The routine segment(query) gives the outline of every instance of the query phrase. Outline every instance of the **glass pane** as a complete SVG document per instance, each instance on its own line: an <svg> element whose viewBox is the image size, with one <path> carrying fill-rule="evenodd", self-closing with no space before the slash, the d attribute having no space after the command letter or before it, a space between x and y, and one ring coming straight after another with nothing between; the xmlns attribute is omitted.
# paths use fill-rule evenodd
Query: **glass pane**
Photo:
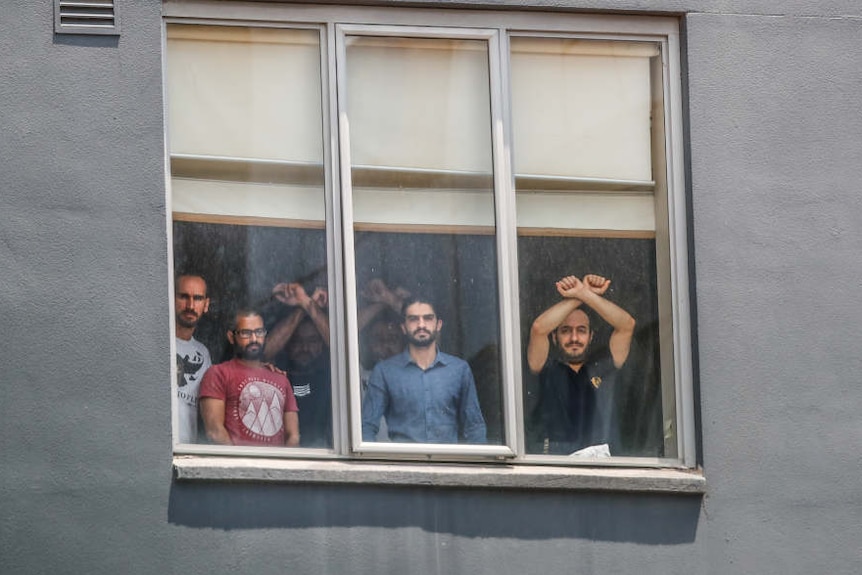
<svg viewBox="0 0 862 575"><path fill-rule="evenodd" d="M673 373L662 373L662 361L672 350L661 344L660 288L670 269L657 267L663 247L657 244L657 234L666 228L666 219L658 219L663 179L653 175L664 173L663 105L658 45L647 43L516 37L511 42L515 180L516 184L522 339L525 343L525 421L527 453L565 456L583 450L582 455L674 457Z"/></svg>
<svg viewBox="0 0 862 575"><path fill-rule="evenodd" d="M207 442L270 446L299 444L304 447L332 447L332 432L326 254L319 31L172 25L168 27L167 67L174 251L176 272L177 384L181 443ZM267 361L287 373L291 386L283 375L264 366ZM193 309L193 294L207 297ZM185 293L197 285L200 294Z"/></svg>
<svg viewBox="0 0 862 575"><path fill-rule="evenodd" d="M363 439L367 441L410 443L503 443L499 353L499 332L488 60L487 42L474 40L362 37L347 37L347 117L349 122L357 292L359 296L360 352L362 361Z"/></svg>

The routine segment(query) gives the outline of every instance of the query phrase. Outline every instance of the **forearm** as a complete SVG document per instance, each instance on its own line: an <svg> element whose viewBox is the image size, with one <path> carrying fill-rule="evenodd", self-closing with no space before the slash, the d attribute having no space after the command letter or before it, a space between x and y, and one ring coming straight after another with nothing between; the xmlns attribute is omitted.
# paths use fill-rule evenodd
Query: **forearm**
<svg viewBox="0 0 862 575"><path fill-rule="evenodd" d="M386 395L378 375L372 372L365 395L363 399L361 412L362 416L362 433L363 441L375 441L380 428L380 421L385 411L386 405Z"/></svg>
<svg viewBox="0 0 862 575"><path fill-rule="evenodd" d="M232 441L229 434L224 425L224 402L213 398L202 398L200 403L202 417L208 439L214 443L224 445L232 445Z"/></svg>
<svg viewBox="0 0 862 575"><path fill-rule="evenodd" d="M614 303L596 294L584 295L584 302L614 328L609 340L609 348L615 366L620 367L624 364L628 357L636 323L635 319L626 311Z"/></svg>
<svg viewBox="0 0 862 575"><path fill-rule="evenodd" d="M617 332L622 332L633 333L635 325L635 320L628 312L616 304L595 293L585 291L582 297L583 303L593 310Z"/></svg>
<svg viewBox="0 0 862 575"><path fill-rule="evenodd" d="M357 314L358 331L361 331L385 309L386 305L379 302L375 302L360 309Z"/></svg>
<svg viewBox="0 0 862 575"><path fill-rule="evenodd" d="M531 327L530 336L546 337L560 325L571 312L581 306L582 300L575 298L565 298L547 309L535 319Z"/></svg>
<svg viewBox="0 0 862 575"><path fill-rule="evenodd" d="M330 345L330 331L328 314L315 302L312 299L307 302L302 302L302 308L306 314L311 320L317 330L320 334L325 344L328 346Z"/></svg>
<svg viewBox="0 0 862 575"><path fill-rule="evenodd" d="M460 430L460 436L466 443L477 444L482 444L487 443L487 431L485 422L478 399L478 397L472 372L468 368L462 378L462 386L459 418Z"/></svg>
<svg viewBox="0 0 862 575"><path fill-rule="evenodd" d="M291 447L300 445L300 433L298 416L297 412L284 412L285 441L285 445Z"/></svg>
<svg viewBox="0 0 862 575"><path fill-rule="evenodd" d="M574 298L565 298L546 310L535 319L531 327L527 349L528 366L531 372L538 373L546 362L550 349L548 335L558 327L570 313L581 305L581 300Z"/></svg>
<svg viewBox="0 0 862 575"><path fill-rule="evenodd" d="M267 335L264 350L264 361L272 361L284 347L292 337L303 318L305 313L302 308L294 308L287 317L278 322Z"/></svg>

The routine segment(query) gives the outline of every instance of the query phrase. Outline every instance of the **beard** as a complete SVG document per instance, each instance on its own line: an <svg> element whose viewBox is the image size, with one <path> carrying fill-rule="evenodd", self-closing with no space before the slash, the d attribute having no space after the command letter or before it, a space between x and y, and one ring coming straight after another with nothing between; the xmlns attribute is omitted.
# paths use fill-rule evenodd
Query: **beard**
<svg viewBox="0 0 862 575"><path fill-rule="evenodd" d="M254 361L260 360L263 354L263 345L255 342L256 343L250 343L245 346L235 345L235 356L243 360Z"/></svg>
<svg viewBox="0 0 862 575"><path fill-rule="evenodd" d="M422 348L431 346L436 340L439 332L423 329L417 329L405 336L408 343L413 346Z"/></svg>
<svg viewBox="0 0 862 575"><path fill-rule="evenodd" d="M572 350L567 350L561 347L559 349L559 356L566 364L581 364L585 363L588 357L590 349L589 344L582 348L576 348Z"/></svg>
<svg viewBox="0 0 862 575"><path fill-rule="evenodd" d="M199 315L192 311L184 311L176 314L176 323L184 328L195 328L200 319Z"/></svg>

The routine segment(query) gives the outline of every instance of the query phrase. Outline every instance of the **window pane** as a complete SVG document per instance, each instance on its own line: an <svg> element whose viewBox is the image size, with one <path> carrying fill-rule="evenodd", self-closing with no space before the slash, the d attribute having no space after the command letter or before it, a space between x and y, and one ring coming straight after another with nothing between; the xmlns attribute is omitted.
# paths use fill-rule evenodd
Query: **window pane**
<svg viewBox="0 0 862 575"><path fill-rule="evenodd" d="M516 184L522 339L527 345L525 364L525 428L528 453L566 455L590 446L607 444L610 455L675 456L665 445L675 445L673 409L663 408L663 403L673 405L673 376L661 370L663 354L672 353L660 345L660 277L667 277L668 269L657 270L658 256L665 247L655 239L667 224L657 219L659 188L654 173L664 173L662 97L658 45L646 43L515 37L511 39L514 171Z"/></svg>
<svg viewBox="0 0 862 575"><path fill-rule="evenodd" d="M491 147L488 48L486 41L441 39L347 36L347 117L349 121L356 286L359 295L360 353L363 364L363 438L367 441L415 443L503 443L502 429L495 227ZM406 320L401 314L401 305L412 296L421 299L408 307Z"/></svg>
<svg viewBox="0 0 862 575"><path fill-rule="evenodd" d="M228 437L234 444L283 445L290 439L290 413L298 412L301 447L332 447L332 434L326 252L319 31L301 30L172 25L168 27L167 74L171 162L174 256L177 273L204 278L209 306L196 318L183 314L185 300L176 297L179 416L182 442L221 441L218 424L198 422L195 404L200 394L200 410L206 412L211 399L224 402L221 413ZM211 355L213 365L206 374L190 373L196 361L184 351L191 336ZM267 334L253 328L229 330L238 309L251 308L258 313ZM268 360L287 373L293 388L285 387L280 375L256 364ZM247 361L241 365L229 361L238 356Z"/></svg>

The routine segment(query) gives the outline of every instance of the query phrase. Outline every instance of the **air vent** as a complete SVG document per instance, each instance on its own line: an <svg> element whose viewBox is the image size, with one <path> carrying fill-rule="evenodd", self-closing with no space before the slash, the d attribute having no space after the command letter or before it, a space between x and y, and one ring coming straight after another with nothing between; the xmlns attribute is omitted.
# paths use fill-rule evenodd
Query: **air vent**
<svg viewBox="0 0 862 575"><path fill-rule="evenodd" d="M55 14L54 32L60 34L98 34L119 35L119 30L115 2L108 0L54 0Z"/></svg>

